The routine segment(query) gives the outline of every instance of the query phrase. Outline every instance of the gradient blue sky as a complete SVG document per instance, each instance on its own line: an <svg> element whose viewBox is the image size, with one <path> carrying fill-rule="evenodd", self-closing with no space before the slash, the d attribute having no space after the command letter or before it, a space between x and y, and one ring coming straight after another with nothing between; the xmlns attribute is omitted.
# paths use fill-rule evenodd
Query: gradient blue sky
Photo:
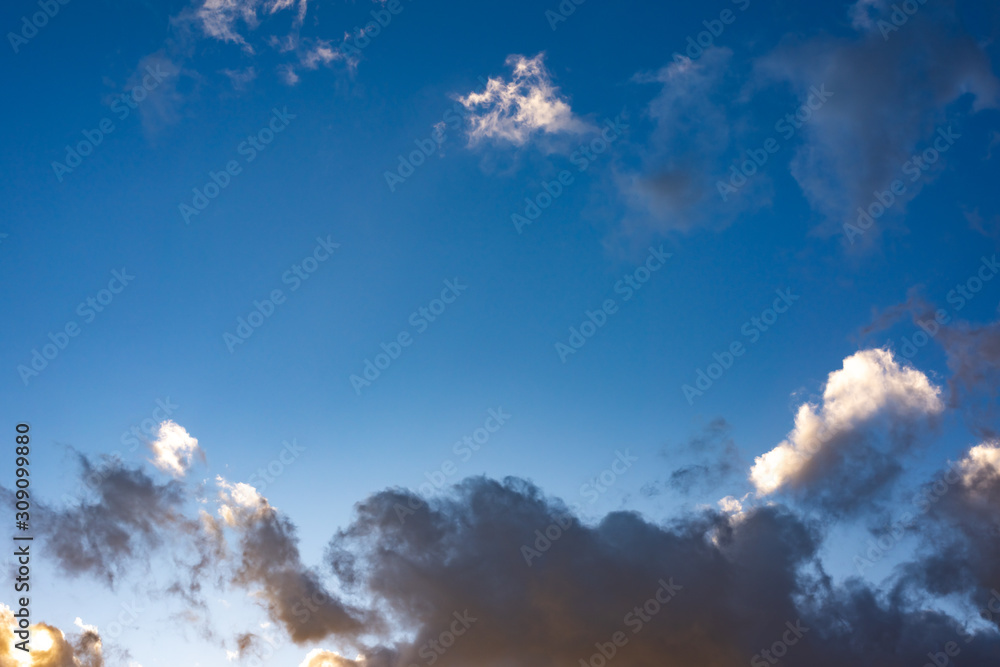
<svg viewBox="0 0 1000 667"><path fill-rule="evenodd" d="M197 440L206 457L188 473L188 482L246 481L293 439L306 450L263 493L297 525L304 562L318 563L332 534L351 520L353 503L389 486L416 488L449 459L458 467L449 484L470 475L525 477L594 518L624 507L660 522L675 512L751 491L748 467L792 431L797 406L821 395L828 376L860 349L900 346L916 329L907 316L865 332L881 313L917 294L948 312L948 293L997 252L1000 212L994 190L1000 171L1000 82L995 78L999 9L991 2L930 3L886 40L873 22L881 3L719 2L713 4L586 1L554 29L544 13L559 3L430 3L408 0L354 60L322 55L382 5L316 1L268 13L267 3L252 3L260 25L237 20L214 37L197 13L203 2L71 1L31 38L3 55L6 97L0 232L2 405L6 428L28 421L34 437L33 487L52 504L78 481L74 450L92 458L118 450L128 463L144 467L150 452L122 445L122 433L152 416L160 398L178 405L171 418ZM105 649L124 648L139 665L224 665L232 633L268 620L243 591L211 592L215 637L176 619L185 604L164 597ZM442 145L392 192L384 175L485 79L511 82L513 55L542 64L541 76L527 83L570 116L508 121L523 134L515 141L446 123ZM69 632L76 617L103 630L115 619L122 598L145 594L140 574L110 592L86 578L68 578L41 557L34 615ZM663 481L692 459L685 443L717 418L725 419L744 465L732 478L688 496L663 488ZM904 478L917 483L982 440L988 428L967 410L948 408L936 433L907 460ZM905 181L906 193L852 245L842 227L895 178ZM716 184L770 137L781 146L738 193L722 201ZM609 297L619 308L582 348L562 362L555 346ZM230 352L223 336L276 288L288 297L253 335ZM359 396L349 380L403 330L414 342ZM682 389L735 340L748 349L712 387L689 403ZM575 178L536 221L518 232L510 217L565 169ZM178 208L232 159L242 170L188 225ZM512 417L470 461L460 461L451 447L500 407ZM850 520L826 558L834 576L848 576L867 534ZM82 329L39 374L24 381L18 369L71 320ZM115 127L73 172L57 175L52 165L106 117ZM597 136L592 128L619 116L628 129L580 172L572 152ZM446 279L469 286L425 332L416 333L409 316L441 294ZM906 159L932 146L940 127L961 135L916 182L902 173ZM937 386L955 378L946 351L934 341L909 360ZM627 302L614 286L644 262L651 246L673 255ZM800 298L753 344L740 328L771 305L779 288ZM580 489L627 449L638 461L592 504ZM998 318L1000 281L994 281L955 315L977 326ZM319 236L340 247L294 292L282 276L312 253ZM774 123L808 101L812 85L834 93L790 139ZM268 124L275 108L295 116L250 163L238 146ZM157 65L169 74L123 119L114 101ZM89 324L77 309L123 270L135 277ZM674 58L725 9L735 18L704 52L686 64ZM18 0L0 9L0 26L15 33L38 5ZM271 664L299 664L308 650L283 641Z"/></svg>

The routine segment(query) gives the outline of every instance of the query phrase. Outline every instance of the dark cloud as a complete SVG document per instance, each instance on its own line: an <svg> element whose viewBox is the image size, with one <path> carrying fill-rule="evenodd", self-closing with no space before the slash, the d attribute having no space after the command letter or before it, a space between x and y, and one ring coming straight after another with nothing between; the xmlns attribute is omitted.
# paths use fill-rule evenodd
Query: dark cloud
<svg viewBox="0 0 1000 667"><path fill-rule="evenodd" d="M367 664L393 666L420 662L421 650L434 652L436 665L542 665L581 664L621 630L628 641L618 652L619 664L640 667L666 664L697 664L706 667L744 665L783 636L791 622L807 629L802 641L789 649L789 664L877 666L918 663L960 635L963 626L946 614L927 612L897 591L882 596L856 580L843 587L833 585L816 559L823 532L779 506L760 507L732 516L709 512L689 516L659 527L632 513L614 512L592 527L566 514L566 508L525 481L473 478L461 483L452 495L425 501L402 490L385 491L359 504L357 519L331 542L328 559L334 571L358 593L368 595L404 628L413 632L413 640L384 647ZM459 613L476 618L466 636L457 636L446 651L434 650ZM965 655L982 659L1000 648L998 636L978 632ZM637 613L665 582L678 588L669 603L650 605L644 622Z"/></svg>
<svg viewBox="0 0 1000 667"><path fill-rule="evenodd" d="M379 627L375 617L345 604L327 589L316 572L302 564L295 527L250 486L243 484L231 485L220 479L223 523L237 533L236 568L232 577L232 582L259 595L272 619L281 624L294 642L300 643L323 638L332 634L344 637L351 637Z"/></svg>
<svg viewBox="0 0 1000 667"><path fill-rule="evenodd" d="M84 455L76 455L83 479L93 492L73 507L57 508L35 502L35 523L46 543L46 554L64 571L75 576L92 575L112 585L135 566L147 566L152 553L174 540L177 533L193 535L199 532L199 523L186 515L187 492L182 484L175 481L159 484L141 470L124 467L118 461L106 458L98 466ZM9 490L0 490L11 503Z"/></svg>
<svg viewBox="0 0 1000 667"><path fill-rule="evenodd" d="M934 481L925 485L917 495L915 501L922 509L926 508L927 519L918 529L921 540L920 559L903 567L908 579L919 583L921 588L936 596L958 595L974 608L985 609L984 619L1000 628L1000 547L1000 515L996 512L1000 504L1000 440L973 447L957 464L952 465Z"/></svg>

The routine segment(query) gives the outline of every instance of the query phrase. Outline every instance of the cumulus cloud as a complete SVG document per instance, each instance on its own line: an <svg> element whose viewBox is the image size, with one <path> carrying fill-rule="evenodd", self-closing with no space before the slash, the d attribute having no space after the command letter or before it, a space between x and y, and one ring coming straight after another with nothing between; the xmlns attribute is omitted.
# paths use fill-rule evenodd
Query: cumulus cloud
<svg viewBox="0 0 1000 667"><path fill-rule="evenodd" d="M824 84L834 95L801 131L802 143L791 162L792 173L812 207L828 218L830 231L840 232L841 223L857 221L857 207L869 205L876 191L885 191L894 179L904 180L908 188L893 207L900 212L930 179L929 175L914 182L900 172L909 158L934 138L936 128L947 123L949 105L968 94L973 111L996 107L1000 99L1000 81L994 76L988 54L963 28L951 4L926 4L899 29L886 33L884 25L895 5L879 0L861 0L851 8L852 23L860 34L851 38L819 37L805 40L791 39L755 64L762 79L787 82L797 91ZM943 159L933 169L942 167Z"/></svg>
<svg viewBox="0 0 1000 667"><path fill-rule="evenodd" d="M974 492L1000 483L1000 441L994 441L978 445L970 449L966 456L959 464L963 474L963 483L965 487Z"/></svg>
<svg viewBox="0 0 1000 667"><path fill-rule="evenodd" d="M990 441L972 447L938 479L925 485L914 501L927 508L930 524L921 528L920 558L904 566L902 575L917 586L937 596L954 595L967 602L971 610L984 609L982 619L1000 629L1000 564L996 557L1000 550L1000 480L1000 442Z"/></svg>
<svg viewBox="0 0 1000 667"><path fill-rule="evenodd" d="M804 403L796 413L794 430L775 448L756 459L749 476L759 495L765 496L785 488L807 491L811 501L828 505L828 509L848 510L866 502L883 490L902 470L897 457L909 451L917 439L916 434L944 410L941 392L920 370L899 364L887 349L867 349L845 358L842 369L829 374L820 404Z"/></svg>
<svg viewBox="0 0 1000 667"><path fill-rule="evenodd" d="M0 602L0 667L103 667L105 662L101 638L96 627L84 625L78 617L76 624L79 631L68 636L59 629L45 623L37 623L30 626L31 640L29 644L30 652L25 652L15 647L21 638L15 636L12 629L17 627L14 611Z"/></svg>
<svg viewBox="0 0 1000 667"><path fill-rule="evenodd" d="M484 91L456 98L469 111L467 131L470 145L474 145L485 139L522 146L535 134L582 133L592 129L574 114L568 103L554 86L549 72L543 62L544 54L540 53L533 58L517 55L508 56L506 63L512 70L511 80L507 81L501 77L489 78Z"/></svg>
<svg viewBox="0 0 1000 667"><path fill-rule="evenodd" d="M711 511L683 516L665 525L652 524L634 513L615 512L591 527L568 514L564 505L523 480L471 478L458 485L451 494L426 501L400 489L381 492L357 505L357 519L331 541L328 560L341 579L383 606L407 632L407 639L366 650L363 664L379 667L402 667L433 654L439 667L473 664L488 667L514 664L541 667L585 662L619 631L628 640L616 659L636 667L662 665L666 655L672 663L724 667L747 663L797 620L808 629L807 640L794 645L795 663L818 666L916 664L964 631L963 625L945 614L920 608L901 594L881 595L856 579L843 586L833 585L816 559L823 537L821 530L777 505L745 509L730 501L724 513ZM969 635L974 641L963 648L963 658L974 664L1000 648L1000 636L981 631ZM447 639L448 649L440 651L442 634L455 629L456 614L474 619L464 634Z"/></svg>
<svg viewBox="0 0 1000 667"><path fill-rule="evenodd" d="M149 444L154 456L151 461L157 468L176 477L183 477L191 466L195 456L204 457L203 451L199 448L197 439L193 438L184 428L171 420L161 422L156 439Z"/></svg>

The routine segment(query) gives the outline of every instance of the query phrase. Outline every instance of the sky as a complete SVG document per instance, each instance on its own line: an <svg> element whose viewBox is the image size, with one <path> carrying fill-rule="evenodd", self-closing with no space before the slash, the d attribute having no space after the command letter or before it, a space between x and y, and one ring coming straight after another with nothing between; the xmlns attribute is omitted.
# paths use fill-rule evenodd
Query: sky
<svg viewBox="0 0 1000 667"><path fill-rule="evenodd" d="M1000 80L997 76L1000 6L991 2L718 0L712 4L585 0L432 5L422 0L96 0L17 0L0 7L5 91L0 220L0 384L4 561L0 597L0 667L226 666L363 667L742 665L986 665L1000 656L1000 420L1000 264ZM19 591L17 549L31 536L29 590ZM18 467L29 475L27 527L18 521ZM20 609L27 608L30 652L18 647Z"/></svg>

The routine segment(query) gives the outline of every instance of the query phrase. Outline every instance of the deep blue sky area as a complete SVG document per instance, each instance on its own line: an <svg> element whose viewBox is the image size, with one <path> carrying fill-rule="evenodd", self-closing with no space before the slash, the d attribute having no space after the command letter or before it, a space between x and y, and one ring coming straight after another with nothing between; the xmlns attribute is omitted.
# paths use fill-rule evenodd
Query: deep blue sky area
<svg viewBox="0 0 1000 667"><path fill-rule="evenodd" d="M42 2L55 14L37 22L40 3L17 0L0 8L5 96L0 191L0 395L5 443L22 421L32 427L31 477L41 540L43 515L68 522L82 463L114 454L152 483L182 488L184 511L224 521L226 484L249 483L294 525L302 562L325 579L327 543L355 517L355 503L392 486L438 497L467 476L522 477L575 509L588 526L615 510L633 512L656 526L707 508L748 512L777 503L830 526L820 559L837 582L853 576L872 527L899 514L916 488L975 446L995 442L995 376L1000 280L993 280L1000 229L1000 81L996 77L1000 15L994 2L926 2L896 25L888 2L551 2L241 0ZM76 618L101 630L108 665L300 664L313 649L359 652L340 635L292 642L256 585L203 587L204 606L154 590L172 577L178 563L146 544L118 563L113 585L48 553L39 541L33 616L72 635ZM836 435L826 450L810 449L796 416L802 405ZM108 636L124 598L154 599L139 620ZM496 421L490 410L510 415L475 451L455 445ZM937 308L947 317L922 345L904 348ZM161 447L193 439L198 445L172 469ZM805 463L759 459L785 441ZM234 637L251 630L272 638L241 654ZM895 572L885 561L862 575L873 587ZM13 455L0 464L0 485L13 486ZM884 455L901 466L893 476L872 473ZM633 463L591 485L627 451ZM867 515L845 499L872 494ZM158 429L168 419L180 427L175 441ZM908 540L891 563L922 548ZM872 215L868 228L859 227L859 208ZM6 582L0 601L16 607Z"/></svg>

